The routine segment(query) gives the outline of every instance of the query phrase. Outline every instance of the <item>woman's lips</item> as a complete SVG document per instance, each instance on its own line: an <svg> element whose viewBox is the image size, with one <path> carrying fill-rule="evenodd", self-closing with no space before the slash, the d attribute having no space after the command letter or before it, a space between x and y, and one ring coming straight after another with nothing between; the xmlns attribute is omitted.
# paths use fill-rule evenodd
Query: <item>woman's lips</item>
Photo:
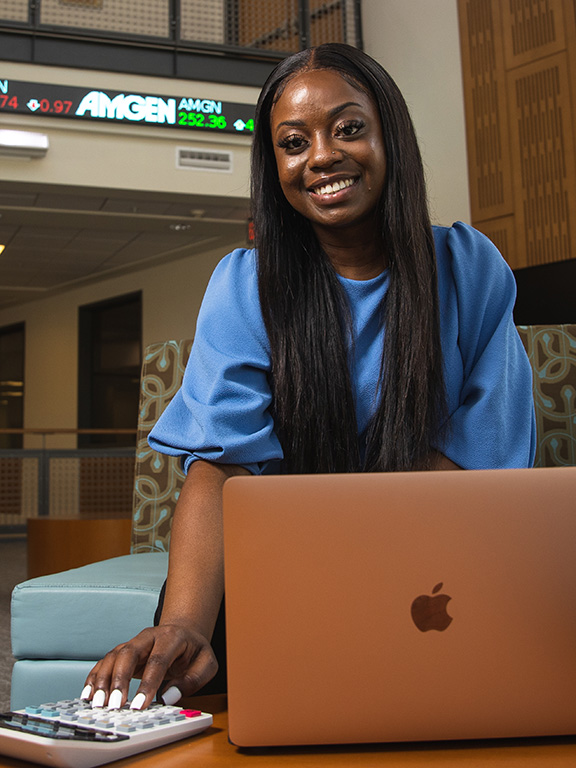
<svg viewBox="0 0 576 768"><path fill-rule="evenodd" d="M352 177L314 187L310 190L311 194L319 196L328 196L336 194L342 190L350 187L357 183L357 178Z"/></svg>

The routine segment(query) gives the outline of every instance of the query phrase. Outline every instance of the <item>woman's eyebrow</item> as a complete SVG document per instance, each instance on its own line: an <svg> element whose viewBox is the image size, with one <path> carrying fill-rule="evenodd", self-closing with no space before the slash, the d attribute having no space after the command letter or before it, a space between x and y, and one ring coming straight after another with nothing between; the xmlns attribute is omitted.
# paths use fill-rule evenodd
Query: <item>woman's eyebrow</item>
<svg viewBox="0 0 576 768"><path fill-rule="evenodd" d="M359 103L351 101L348 101L331 109L328 114L332 117L338 114L342 111L351 106L354 106L362 108L362 105Z"/></svg>
<svg viewBox="0 0 576 768"><path fill-rule="evenodd" d="M275 128L276 132L280 128L284 126L295 127L301 127L305 126L305 121L301 120L294 119L292 120L286 120L279 123L277 125Z"/></svg>
<svg viewBox="0 0 576 768"><path fill-rule="evenodd" d="M328 117L332 118L350 106L354 106L362 108L362 105L356 102L350 101L332 108L328 113ZM279 122L275 128L276 131L284 126L295 127L302 127L306 125L305 121L298 119L292 119Z"/></svg>

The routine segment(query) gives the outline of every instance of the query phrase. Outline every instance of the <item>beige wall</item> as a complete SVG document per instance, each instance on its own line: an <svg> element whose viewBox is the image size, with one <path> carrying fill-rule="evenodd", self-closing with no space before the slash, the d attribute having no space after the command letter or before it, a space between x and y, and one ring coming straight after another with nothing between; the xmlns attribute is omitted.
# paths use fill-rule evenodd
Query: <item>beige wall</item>
<svg viewBox="0 0 576 768"><path fill-rule="evenodd" d="M408 103L419 139L426 170L432 217L435 223L451 224L456 220L470 221L463 96L457 8L457 0L362 0L362 9L364 44L365 50L382 64L397 83Z"/></svg>
<svg viewBox="0 0 576 768"><path fill-rule="evenodd" d="M24 320L26 324L25 389L25 428L75 428L77 424L78 330L78 308L83 305L136 291L142 291L143 305L143 346L164 339L192 337L201 300L211 273L223 254L215 251L106 281L1 312L0 325L6 325ZM75 438L67 436L47 437L46 447L63 448L75 447ZM31 448L41 447L41 437L28 436L24 447Z"/></svg>

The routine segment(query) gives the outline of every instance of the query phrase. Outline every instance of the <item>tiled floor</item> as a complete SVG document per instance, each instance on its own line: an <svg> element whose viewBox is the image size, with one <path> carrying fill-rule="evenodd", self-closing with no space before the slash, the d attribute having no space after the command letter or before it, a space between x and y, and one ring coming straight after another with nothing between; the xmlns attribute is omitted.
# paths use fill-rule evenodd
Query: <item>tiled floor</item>
<svg viewBox="0 0 576 768"><path fill-rule="evenodd" d="M10 681L13 658L11 654L10 635L10 599L12 590L15 585L26 579L26 542L24 538L12 539L0 537L0 711L9 710Z"/></svg>

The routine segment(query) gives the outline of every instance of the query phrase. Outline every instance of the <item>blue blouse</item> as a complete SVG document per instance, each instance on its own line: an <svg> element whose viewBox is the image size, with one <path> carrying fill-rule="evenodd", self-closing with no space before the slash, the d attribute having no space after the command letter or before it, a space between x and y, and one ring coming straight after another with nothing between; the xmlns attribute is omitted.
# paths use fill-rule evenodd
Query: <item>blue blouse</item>
<svg viewBox="0 0 576 768"><path fill-rule="evenodd" d="M535 429L531 368L512 319L516 290L513 274L493 244L484 235L460 221L449 228L434 226L441 319L441 336L451 429L445 443L434 446L454 462L466 469L527 467L533 463L535 449ZM181 387L148 436L151 447L161 452L182 457L185 471L197 459L244 466L254 473L281 472L282 449L276 434L270 409L272 396L269 384L270 351L259 302L257 280L257 258L254 250L236 249L222 260L213 273L200 310L193 347ZM355 338L351 375L354 388L359 435L361 440L375 407L384 331L380 319L380 306L389 284L389 273L385 271L377 277L363 282L339 277L349 299Z"/></svg>

